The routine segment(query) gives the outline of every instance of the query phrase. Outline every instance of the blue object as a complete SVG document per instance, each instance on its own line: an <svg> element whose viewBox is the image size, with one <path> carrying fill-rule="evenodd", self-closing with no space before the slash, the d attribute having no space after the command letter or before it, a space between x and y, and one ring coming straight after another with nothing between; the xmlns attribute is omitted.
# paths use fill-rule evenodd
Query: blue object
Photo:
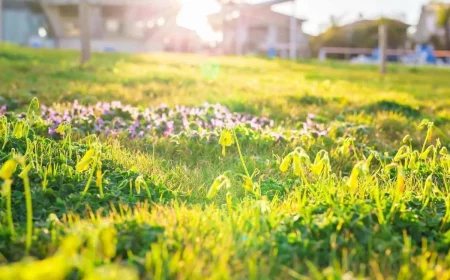
<svg viewBox="0 0 450 280"><path fill-rule="evenodd" d="M106 47L105 46L104 51L110 53L115 52L115 49L112 47L108 47L110 46Z"/></svg>
<svg viewBox="0 0 450 280"><path fill-rule="evenodd" d="M37 49L42 48L42 43L37 41L33 41L30 43L30 47Z"/></svg>
<svg viewBox="0 0 450 280"><path fill-rule="evenodd" d="M375 48L372 54L372 58L376 61L378 61L380 57L380 52L378 47L376 48ZM399 61L399 57L395 55L388 55L387 57L387 61L391 62L395 62Z"/></svg>
<svg viewBox="0 0 450 280"><path fill-rule="evenodd" d="M375 60L379 60L380 57L380 53L379 48L375 48L372 54L372 58Z"/></svg>
<svg viewBox="0 0 450 280"><path fill-rule="evenodd" d="M268 51L268 58L272 58L276 57L276 49L274 48L269 48Z"/></svg>
<svg viewBox="0 0 450 280"><path fill-rule="evenodd" d="M435 55L434 54L434 48L430 45L417 45L416 48L416 52L419 53L423 54L427 63L434 64L437 62L437 59Z"/></svg>

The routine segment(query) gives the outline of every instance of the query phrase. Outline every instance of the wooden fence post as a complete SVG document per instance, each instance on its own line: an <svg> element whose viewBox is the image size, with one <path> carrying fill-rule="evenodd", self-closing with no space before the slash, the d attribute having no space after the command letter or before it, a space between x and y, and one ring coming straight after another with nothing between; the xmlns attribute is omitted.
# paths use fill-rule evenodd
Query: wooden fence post
<svg viewBox="0 0 450 280"><path fill-rule="evenodd" d="M3 0L0 0L0 42L2 42L2 40L3 32L2 34L3 28L3 24L2 26L3 20Z"/></svg>
<svg viewBox="0 0 450 280"><path fill-rule="evenodd" d="M385 24L380 24L379 29L379 59L380 73L384 74L387 70L386 63L387 65L387 25Z"/></svg>
<svg viewBox="0 0 450 280"><path fill-rule="evenodd" d="M298 1L294 0L292 4L293 4L291 17L290 20L290 42L289 55L291 60L296 60L297 48L297 20L296 16L297 2Z"/></svg>
<svg viewBox="0 0 450 280"><path fill-rule="evenodd" d="M235 42L235 54L239 56L243 55L243 30L244 26L243 21L243 15L244 11L242 2L239 2L238 5L239 16L236 20Z"/></svg>
<svg viewBox="0 0 450 280"><path fill-rule="evenodd" d="M79 18L80 34L80 38L81 56L80 63L83 64L89 61L91 57L90 33L90 25L89 4L89 0L79 0Z"/></svg>

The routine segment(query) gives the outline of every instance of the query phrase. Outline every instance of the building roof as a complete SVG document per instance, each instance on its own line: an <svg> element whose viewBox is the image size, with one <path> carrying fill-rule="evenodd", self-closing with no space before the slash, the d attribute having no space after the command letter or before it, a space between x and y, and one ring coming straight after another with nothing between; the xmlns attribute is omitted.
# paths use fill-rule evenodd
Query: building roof
<svg viewBox="0 0 450 280"><path fill-rule="evenodd" d="M271 10L272 6L283 3L287 2L291 2L293 0L273 0L271 1L267 1L255 4L244 3L242 4L227 4L222 6L222 10L216 13L212 14L208 16L208 21L215 29L219 29L223 25L224 21L228 22L232 24L241 16L243 16L250 20L254 24L259 24L259 25L271 23L272 22L279 25L285 25L285 22L290 20L291 16ZM304 18L296 17L299 22L307 21Z"/></svg>

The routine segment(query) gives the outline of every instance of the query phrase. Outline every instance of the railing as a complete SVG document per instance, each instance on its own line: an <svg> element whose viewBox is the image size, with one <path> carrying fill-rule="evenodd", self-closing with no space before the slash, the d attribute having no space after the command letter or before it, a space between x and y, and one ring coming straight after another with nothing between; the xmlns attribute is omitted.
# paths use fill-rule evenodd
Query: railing
<svg viewBox="0 0 450 280"><path fill-rule="evenodd" d="M320 49L320 52L322 52L326 54L337 54L356 55L365 55L372 54L374 50L370 48L352 48L332 47L324 47ZM414 52L415 51L410 50L398 49L388 49L387 51L387 55L401 55L410 54Z"/></svg>
<svg viewBox="0 0 450 280"><path fill-rule="evenodd" d="M435 56L441 58L450 58L450 51L442 50L436 50L435 52Z"/></svg>
<svg viewBox="0 0 450 280"><path fill-rule="evenodd" d="M322 47L319 52L319 60L325 60L328 54L334 54L355 55L368 55L372 54L374 50L369 48L353 48L331 47ZM387 49L387 56L398 56L412 54L416 52L412 50L396 49ZM450 58L450 51L440 50L436 50L434 53L435 56L439 58Z"/></svg>

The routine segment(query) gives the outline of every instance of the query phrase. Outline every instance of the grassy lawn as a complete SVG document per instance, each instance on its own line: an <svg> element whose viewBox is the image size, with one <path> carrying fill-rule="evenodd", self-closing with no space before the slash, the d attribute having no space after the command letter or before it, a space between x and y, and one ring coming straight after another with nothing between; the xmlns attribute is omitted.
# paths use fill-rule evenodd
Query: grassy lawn
<svg viewBox="0 0 450 280"><path fill-rule="evenodd" d="M450 157L447 153L450 127L450 69L390 65L388 75L379 75L376 67L333 62L293 62L255 58L220 57L168 54L140 55L96 54L89 64L79 68L77 52L26 49L2 44L0 52L0 175L2 186L0 201L0 279L351 279L355 278L398 279L450 279Z"/></svg>

